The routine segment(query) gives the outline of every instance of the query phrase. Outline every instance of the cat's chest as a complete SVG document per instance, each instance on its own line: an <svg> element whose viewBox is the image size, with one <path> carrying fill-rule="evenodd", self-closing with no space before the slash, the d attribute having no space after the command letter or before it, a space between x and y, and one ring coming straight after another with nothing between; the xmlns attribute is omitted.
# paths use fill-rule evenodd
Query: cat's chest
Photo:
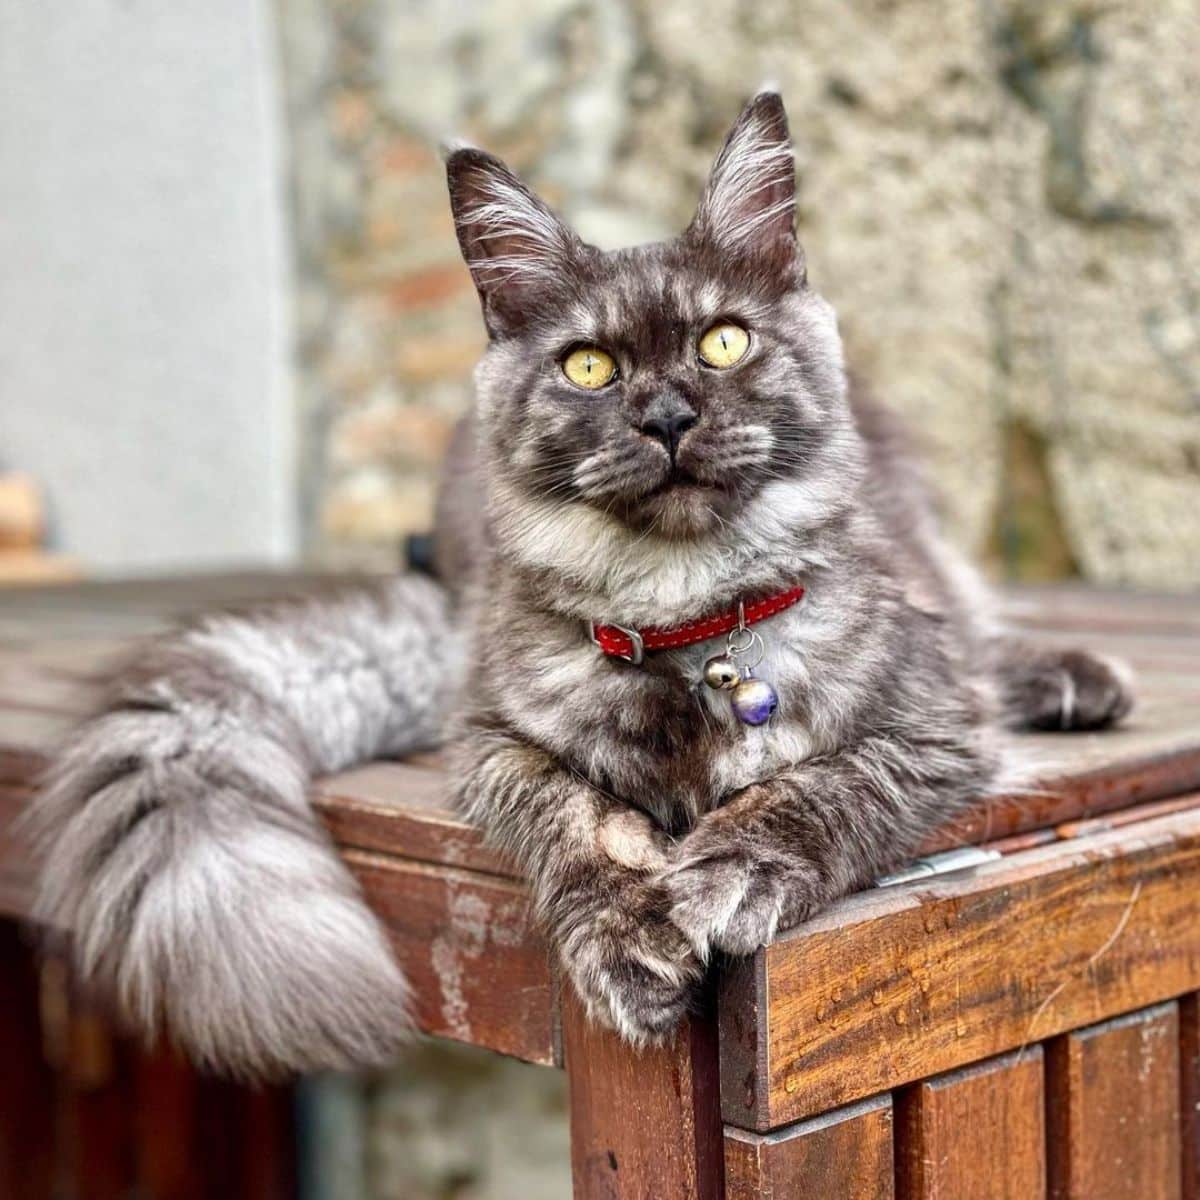
<svg viewBox="0 0 1200 1200"><path fill-rule="evenodd" d="M762 644L744 659L734 659L740 664L755 663L749 670L752 677L770 685L778 699L778 708L766 722L756 725L743 722L735 712L734 691L710 688L703 682L705 664L726 647L718 641L690 649L684 676L692 681L694 699L703 712L703 719L721 731L708 748L707 771L714 794L721 797L768 778L788 766L805 760L815 751L809 718L812 695L808 658L802 639L788 638L796 623L784 620L773 630L764 630Z"/></svg>
<svg viewBox="0 0 1200 1200"><path fill-rule="evenodd" d="M729 692L710 689L703 679L705 662L724 650L724 638L669 652L641 666L606 658L589 642L560 647L552 659L538 664L508 704L510 717L524 732L550 748L603 789L649 811L668 828L682 828L738 790L767 778L813 754L813 740L809 730L806 654L802 638L789 637L791 621L773 621L763 630L764 654L754 676L771 683L779 694L780 708L763 726L745 725L734 713Z"/></svg>

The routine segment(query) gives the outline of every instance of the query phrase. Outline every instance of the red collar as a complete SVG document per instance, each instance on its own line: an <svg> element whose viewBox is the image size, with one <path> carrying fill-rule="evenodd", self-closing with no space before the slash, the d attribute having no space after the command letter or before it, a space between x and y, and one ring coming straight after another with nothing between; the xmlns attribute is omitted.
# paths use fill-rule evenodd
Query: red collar
<svg viewBox="0 0 1200 1200"><path fill-rule="evenodd" d="M637 664L641 662L645 651L681 648L719 636L739 627L739 623L749 626L779 613L799 602L805 594L804 586L797 586L784 592L730 610L676 627L646 627L637 629L614 625L590 625L591 638L604 654Z"/></svg>

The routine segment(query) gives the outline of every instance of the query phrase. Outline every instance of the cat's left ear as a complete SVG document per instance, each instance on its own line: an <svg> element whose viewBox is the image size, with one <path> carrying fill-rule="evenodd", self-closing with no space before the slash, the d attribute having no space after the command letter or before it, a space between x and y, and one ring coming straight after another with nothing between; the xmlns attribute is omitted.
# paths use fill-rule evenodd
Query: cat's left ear
<svg viewBox="0 0 1200 1200"><path fill-rule="evenodd" d="M583 242L499 158L470 146L451 151L446 159L450 201L460 247L479 294L488 331L493 337L516 331L526 324L544 303L553 284L560 281L587 252Z"/></svg>
<svg viewBox="0 0 1200 1200"><path fill-rule="evenodd" d="M795 168L786 114L780 95L766 90L754 97L739 116L714 164L689 233L730 255L753 257L774 270L791 275L797 283L804 279L804 260L794 232Z"/></svg>

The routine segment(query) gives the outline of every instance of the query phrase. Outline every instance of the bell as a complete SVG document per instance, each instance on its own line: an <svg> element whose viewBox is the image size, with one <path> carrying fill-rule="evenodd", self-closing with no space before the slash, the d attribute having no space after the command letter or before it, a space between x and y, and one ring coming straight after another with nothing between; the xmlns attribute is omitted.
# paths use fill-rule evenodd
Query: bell
<svg viewBox="0 0 1200 1200"><path fill-rule="evenodd" d="M758 726L766 723L778 708L778 696L774 688L765 680L749 677L736 684L731 697L731 706L735 715L742 723L753 726Z"/></svg>
<svg viewBox="0 0 1200 1200"><path fill-rule="evenodd" d="M713 657L706 662L703 671L703 677L706 684L711 688L718 690L730 690L736 688L741 680L741 675L732 657L726 654Z"/></svg>

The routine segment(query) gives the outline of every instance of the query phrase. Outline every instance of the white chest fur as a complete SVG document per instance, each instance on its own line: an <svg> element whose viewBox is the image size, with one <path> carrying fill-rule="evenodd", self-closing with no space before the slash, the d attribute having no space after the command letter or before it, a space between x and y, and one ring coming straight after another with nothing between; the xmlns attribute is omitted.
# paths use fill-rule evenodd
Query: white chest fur
<svg viewBox="0 0 1200 1200"><path fill-rule="evenodd" d="M743 725L733 713L729 693L702 686L697 691L710 719L726 734L720 739L710 767L714 794L721 796L765 780L793 765L803 762L821 749L808 719L810 684L808 643L814 633L802 603L793 609L758 624L755 628L762 640L762 658L753 669L754 675L772 684L780 698L779 710L762 726ZM705 661L724 650L724 639L717 639L689 649L686 666L690 678L701 681ZM744 660L752 661L757 651Z"/></svg>

